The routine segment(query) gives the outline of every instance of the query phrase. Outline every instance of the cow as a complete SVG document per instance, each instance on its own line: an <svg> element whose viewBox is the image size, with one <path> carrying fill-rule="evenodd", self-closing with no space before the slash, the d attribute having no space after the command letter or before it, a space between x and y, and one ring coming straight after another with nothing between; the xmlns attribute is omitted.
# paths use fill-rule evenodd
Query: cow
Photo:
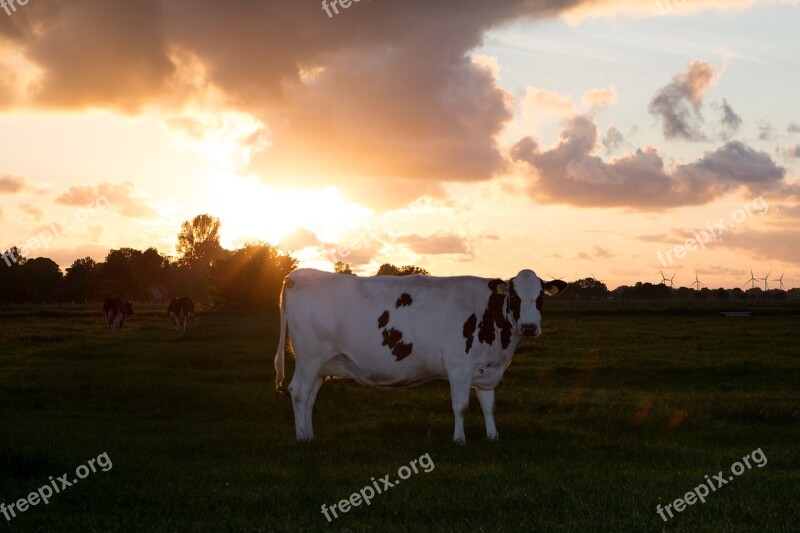
<svg viewBox="0 0 800 533"><path fill-rule="evenodd" d="M115 297L109 297L104 300L103 313L106 320L108 329L113 333L115 329L121 329L125 318L134 314L132 303Z"/></svg>
<svg viewBox="0 0 800 533"><path fill-rule="evenodd" d="M494 440L499 436L494 420L494 390L500 382L519 342L524 338L534 338L541 334L541 311L544 298L565 290L567 284L560 280L544 282L531 270L523 270L508 281L471 276L437 277L418 275L361 278L301 268L285 277L280 297L280 339L275 361L277 391L281 394L284 377L284 357L287 327L296 361L294 374L288 388L292 399L297 441L313 440L312 413L316 397L325 376L349 378L359 383L383 388L415 385L438 379L449 380L452 408L455 416L454 443L465 444L464 414L468 406L470 389L475 388L485 421L487 438Z"/></svg>
<svg viewBox="0 0 800 533"><path fill-rule="evenodd" d="M195 317L195 311L194 304L191 298L187 297L176 297L171 300L169 305L167 314L176 326L176 331L180 331L182 328L184 332L188 328L189 322Z"/></svg>

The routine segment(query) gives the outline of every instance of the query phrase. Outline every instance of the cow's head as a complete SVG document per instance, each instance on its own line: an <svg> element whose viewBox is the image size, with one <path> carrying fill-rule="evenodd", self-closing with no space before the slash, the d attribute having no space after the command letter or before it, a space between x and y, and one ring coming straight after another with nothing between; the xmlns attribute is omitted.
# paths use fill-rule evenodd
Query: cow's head
<svg viewBox="0 0 800 533"><path fill-rule="evenodd" d="M552 296L567 289L567 283L561 280L545 281L540 279L533 271L527 269L521 271L504 285L507 292L506 305L507 305L506 314L507 318L510 322L515 333L528 337L535 337L541 334L541 314L543 301L545 296Z"/></svg>
<svg viewBox="0 0 800 533"><path fill-rule="evenodd" d="M124 316L129 316L134 315L134 311L132 306L132 302L127 301L125 302L124 303L124 310L123 312Z"/></svg>

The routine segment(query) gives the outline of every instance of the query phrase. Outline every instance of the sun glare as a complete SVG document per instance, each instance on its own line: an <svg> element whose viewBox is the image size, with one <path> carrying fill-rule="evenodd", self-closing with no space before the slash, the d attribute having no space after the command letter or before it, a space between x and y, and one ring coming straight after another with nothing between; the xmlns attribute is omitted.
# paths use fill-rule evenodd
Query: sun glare
<svg viewBox="0 0 800 533"><path fill-rule="evenodd" d="M291 232L300 228L311 230L324 242L335 241L347 228L359 223L372 214L371 210L343 200L335 187L314 190L274 189L256 177L211 172L209 176L212 212L222 220L221 236L223 245L232 246L259 240L276 245Z"/></svg>

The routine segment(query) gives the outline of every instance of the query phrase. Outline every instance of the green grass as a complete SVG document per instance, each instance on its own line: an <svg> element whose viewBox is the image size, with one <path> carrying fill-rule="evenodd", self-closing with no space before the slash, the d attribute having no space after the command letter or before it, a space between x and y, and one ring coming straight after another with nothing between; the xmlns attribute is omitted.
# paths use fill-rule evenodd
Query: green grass
<svg viewBox="0 0 800 533"><path fill-rule="evenodd" d="M112 338L94 306L0 308L0 501L9 504L66 472L106 451L114 464L111 472L95 474L8 522L0 514L0 531L375 531L528 531L533 530L614 531L795 531L800 517L796 501L800 492L800 331L796 311L784 309L746 319L724 319L711 311L633 313L622 310L593 313L586 306L574 313L566 305L545 313L544 334L535 343L523 344L497 392L498 442L487 442L477 401L473 396L466 425L466 448L451 443L453 421L446 382L387 392L341 381L324 383L315 410L316 443L296 444L290 399L275 396L272 363L278 332L275 317L218 313L202 314L188 333L176 333L160 308L143 308ZM766 466L749 470L665 524L655 512L656 505L671 502L713 475L759 447L769 460ZM320 511L370 483L428 452L435 470L415 476L328 524Z"/></svg>

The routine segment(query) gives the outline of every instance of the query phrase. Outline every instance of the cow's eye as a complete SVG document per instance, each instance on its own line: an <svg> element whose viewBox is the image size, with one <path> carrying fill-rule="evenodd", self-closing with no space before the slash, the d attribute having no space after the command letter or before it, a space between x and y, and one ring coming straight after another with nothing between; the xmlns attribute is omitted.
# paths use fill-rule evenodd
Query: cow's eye
<svg viewBox="0 0 800 533"><path fill-rule="evenodd" d="M542 309L544 299L542 294L540 294L537 299L536 302L536 306L537 310L541 311Z"/></svg>

